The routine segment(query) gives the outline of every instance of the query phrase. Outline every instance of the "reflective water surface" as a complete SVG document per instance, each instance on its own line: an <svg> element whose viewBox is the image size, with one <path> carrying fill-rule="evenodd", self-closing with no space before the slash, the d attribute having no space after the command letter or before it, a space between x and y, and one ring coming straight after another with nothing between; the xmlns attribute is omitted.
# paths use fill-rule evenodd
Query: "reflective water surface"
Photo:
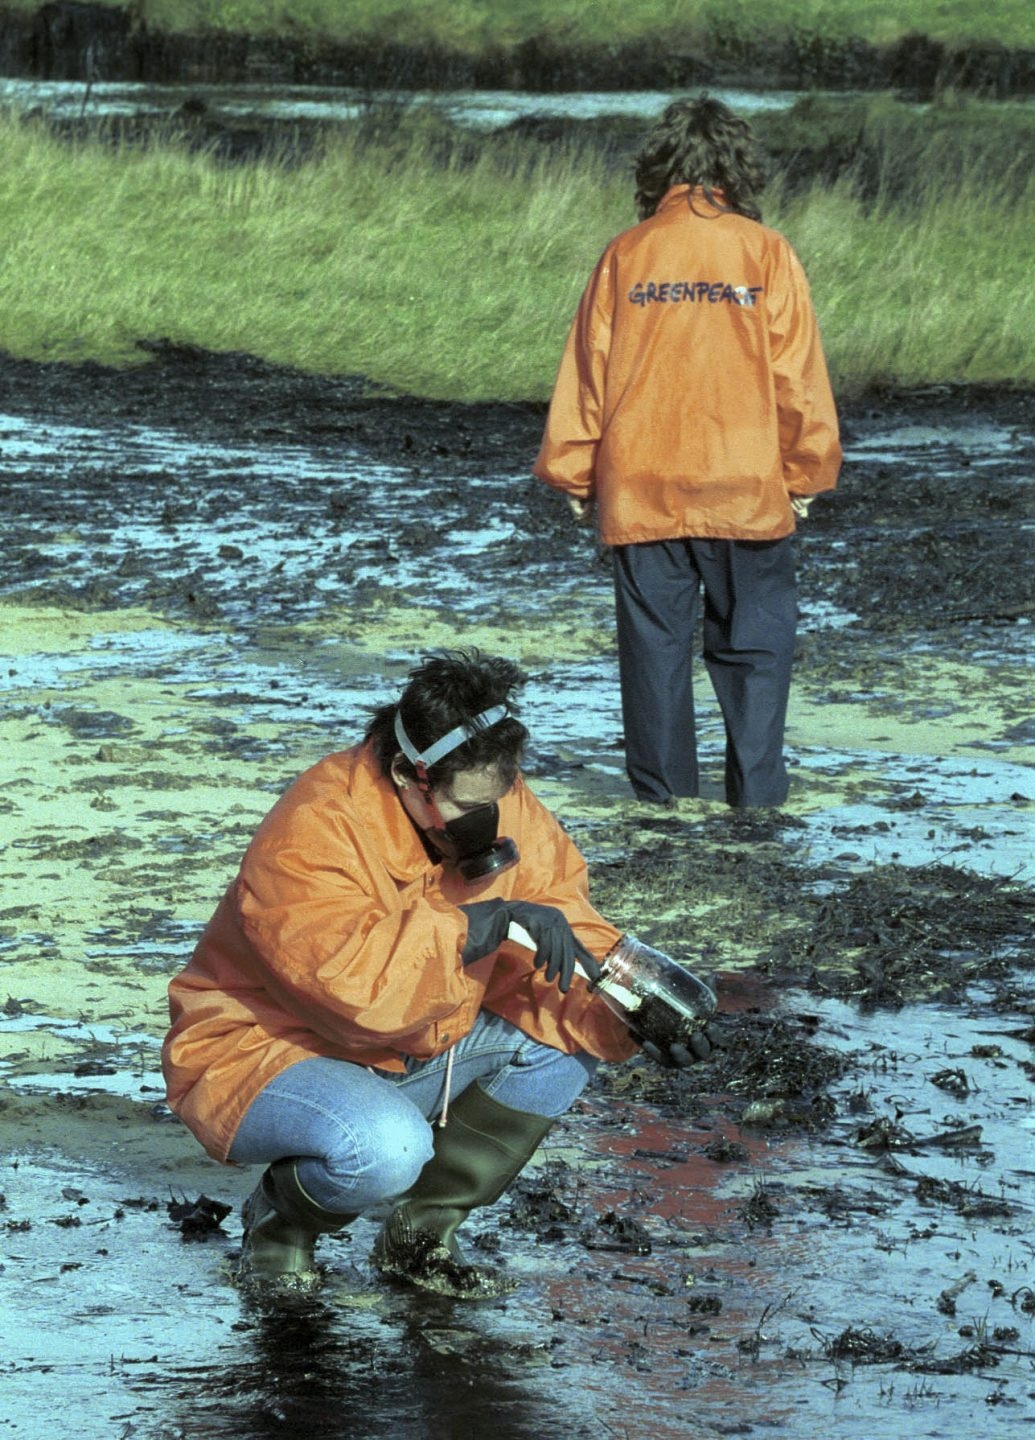
<svg viewBox="0 0 1035 1440"><path fill-rule="evenodd" d="M0 105L23 111L38 107L46 115L58 119L146 114L172 114L188 102L202 101L211 113L231 119L339 122L361 118L372 106L410 104L431 107L455 122L480 129L494 129L530 116L592 119L605 115L651 119L683 91L578 92L553 95L515 91L414 92L365 90L360 88L255 84L217 85L150 84L139 82L98 82L86 87L82 82L0 78ZM708 92L741 113L788 109L799 96L798 92L719 89Z"/></svg>

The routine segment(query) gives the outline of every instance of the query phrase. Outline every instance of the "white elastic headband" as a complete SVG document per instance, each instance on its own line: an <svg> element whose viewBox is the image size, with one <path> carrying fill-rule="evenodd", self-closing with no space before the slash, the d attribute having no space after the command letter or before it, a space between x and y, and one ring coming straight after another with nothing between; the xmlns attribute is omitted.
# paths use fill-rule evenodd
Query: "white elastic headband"
<svg viewBox="0 0 1035 1440"><path fill-rule="evenodd" d="M483 730L488 729L506 716L506 706L499 705L481 713L469 722L456 726L422 753L418 752L406 734L401 718L401 713L397 708L394 724L395 737L405 756L416 766L422 766L427 770L449 753Z"/></svg>

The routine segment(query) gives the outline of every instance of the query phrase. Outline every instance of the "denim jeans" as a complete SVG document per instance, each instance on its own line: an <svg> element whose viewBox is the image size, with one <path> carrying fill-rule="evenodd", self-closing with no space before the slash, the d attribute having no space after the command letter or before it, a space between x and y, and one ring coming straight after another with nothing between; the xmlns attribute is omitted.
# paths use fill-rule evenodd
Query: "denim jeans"
<svg viewBox="0 0 1035 1440"><path fill-rule="evenodd" d="M304 1189L320 1206L340 1214L356 1214L408 1191L433 1153L431 1121L443 1110L448 1052L429 1060L408 1060L405 1073L389 1072L327 1057L299 1061L274 1078L247 1109L228 1155L234 1164L266 1164L290 1156L298 1157L297 1175ZM498 1102L513 1109L544 1116L559 1116L571 1106L596 1068L597 1061L584 1053L571 1056L534 1041L504 1019L482 1010L472 1031L454 1046L449 1103L476 1081Z"/></svg>

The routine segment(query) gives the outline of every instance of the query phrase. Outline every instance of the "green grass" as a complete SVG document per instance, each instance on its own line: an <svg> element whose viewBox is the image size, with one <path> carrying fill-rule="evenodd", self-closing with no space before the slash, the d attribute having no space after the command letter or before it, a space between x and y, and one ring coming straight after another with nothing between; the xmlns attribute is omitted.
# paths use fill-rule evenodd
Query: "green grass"
<svg viewBox="0 0 1035 1440"><path fill-rule="evenodd" d="M207 27L256 33L320 34L336 38L369 37L394 40L435 41L472 52L494 44L509 45L539 35L570 43L613 43L651 36L669 36L684 44L700 44L720 38L753 40L782 37L792 32L836 38L848 35L882 45L914 31L945 41L983 40L1014 46L1032 45L1034 30L1030 0L905 0L893 6L885 0L767 0L764 5L758 0L639 0L633 5L613 0L414 0L398 4L359 0L344 6L340 0L137 0L131 5L153 28L182 31ZM5 0L9 9L36 10L39 0ZM101 0L124 7L126 0Z"/></svg>
<svg viewBox="0 0 1035 1440"><path fill-rule="evenodd" d="M847 396L877 382L905 385L939 382L1035 383L1035 347L1030 339L1035 307L1024 257L1035 209L1035 184L1023 200L1027 218L976 182L953 195L933 198L908 216L889 202L867 212L842 187L812 196L781 217L808 267L835 386Z"/></svg>
<svg viewBox="0 0 1035 1440"><path fill-rule="evenodd" d="M1035 114L980 104L946 104L920 113L879 99L864 106L802 102L790 115L767 122L784 143L802 115L838 149L838 134L859 153L856 169L830 188L816 185L781 202L779 176L766 218L790 235L806 266L820 315L832 371L842 390L856 390L877 381L907 384L948 381L1035 383L1035 338L1027 339L1035 322L1035 294L1030 283L1031 226L1035 223L1035 179L1028 158L1035 143Z"/></svg>
<svg viewBox="0 0 1035 1440"><path fill-rule="evenodd" d="M341 143L316 162L293 170L265 164L228 168L170 147L117 151L94 144L69 148L37 130L8 125L1 135L5 160L0 179L0 344L14 354L132 362L137 338L165 336L218 349L246 350L313 371L360 373L422 394L514 396L542 392L549 377L537 368L557 345L559 324L576 302L579 284L621 201L619 191L562 167L554 171L537 152L518 177L513 160L492 151L477 163L432 164L424 133L392 153ZM572 206L584 209L586 236L577 240L573 214L559 242L551 218Z"/></svg>
<svg viewBox="0 0 1035 1440"><path fill-rule="evenodd" d="M317 373L362 373L373 381L435 398L543 399L549 392L566 328L585 279L607 238L634 221L629 181L583 151L550 149L511 139L450 148L440 124L416 114L379 144L348 136L300 167L257 163L232 168L165 143L139 148L57 141L42 125L0 125L0 347L16 355L124 364L141 361L138 339L163 337L216 350L245 351ZM1019 120L1015 131L992 106L916 121L906 112L876 105L858 111L845 130L863 138L869 173L865 194L850 176L832 186L776 187L765 218L789 234L809 272L835 384L846 395L877 379L902 384L947 380L1035 383L1035 294L1025 265L1035 222L1035 183L1018 157L1030 152L1031 123ZM1003 134L983 144L984 117Z"/></svg>

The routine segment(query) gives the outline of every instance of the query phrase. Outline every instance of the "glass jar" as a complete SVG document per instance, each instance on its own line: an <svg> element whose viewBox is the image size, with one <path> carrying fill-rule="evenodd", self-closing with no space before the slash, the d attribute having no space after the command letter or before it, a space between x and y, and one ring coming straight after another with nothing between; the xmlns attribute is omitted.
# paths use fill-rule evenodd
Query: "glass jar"
<svg viewBox="0 0 1035 1440"><path fill-rule="evenodd" d="M601 976L591 987L624 1022L638 1039L665 1046L682 1043L695 1031L701 1029L716 1010L717 1000L712 990L687 969L661 952L626 933L603 959Z"/></svg>

